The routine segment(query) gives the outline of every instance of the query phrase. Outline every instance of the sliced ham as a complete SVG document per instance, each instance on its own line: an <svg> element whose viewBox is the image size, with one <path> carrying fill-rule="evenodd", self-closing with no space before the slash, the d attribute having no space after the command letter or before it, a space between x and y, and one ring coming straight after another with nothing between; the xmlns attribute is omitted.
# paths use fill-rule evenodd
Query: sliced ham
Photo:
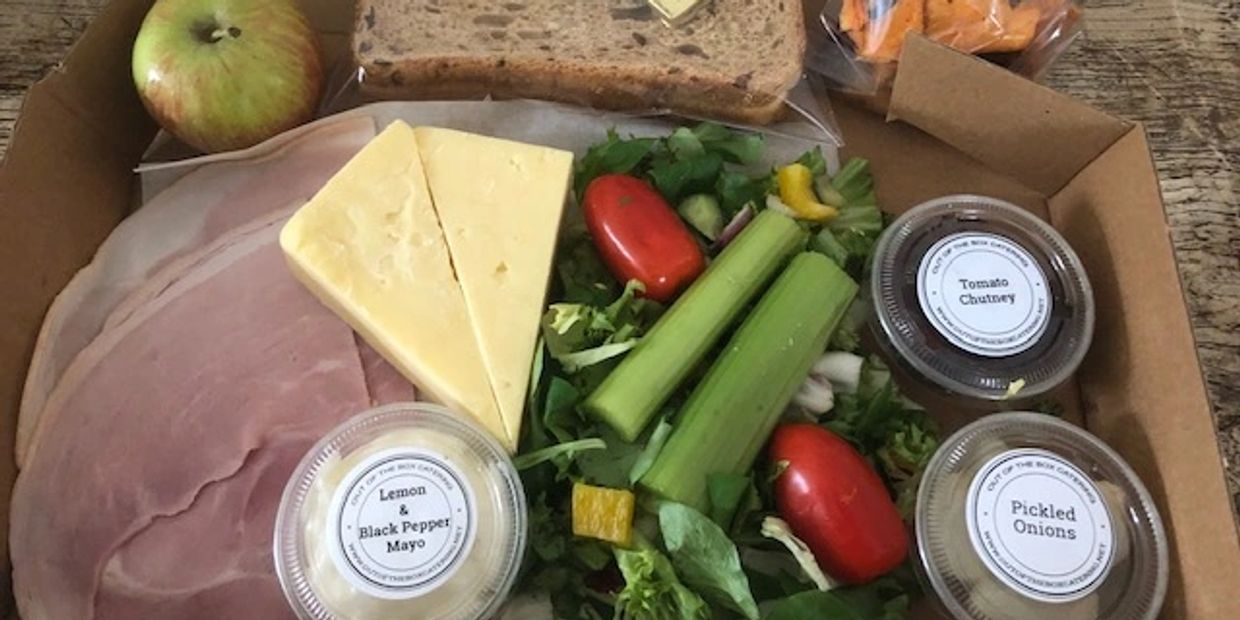
<svg viewBox="0 0 1240 620"><path fill-rule="evenodd" d="M104 565L94 610L95 618L164 618L180 620L214 620L222 618L261 618L265 620L291 620L294 616L284 598L272 568L272 531L282 489L293 469L317 437L289 432L253 454L236 474L224 481L207 484L188 509L174 515L158 518L121 545ZM194 553L184 551L192 545Z"/></svg>
<svg viewBox="0 0 1240 620"><path fill-rule="evenodd" d="M53 303L45 319L27 377L19 415L16 450L19 467L25 463L28 446L48 397L73 359L99 334L104 323L120 302L165 265L214 242L236 227L313 196L333 174L374 136L374 121L368 117L358 116L325 123L287 141L280 141L277 149L242 160L219 161L202 165L167 188L116 228L89 265L76 275Z"/></svg>
<svg viewBox="0 0 1240 620"><path fill-rule="evenodd" d="M390 403L415 401L418 396L416 389L402 374L359 336L355 335L355 340L359 351L359 355L372 405L377 406Z"/></svg>
<svg viewBox="0 0 1240 620"><path fill-rule="evenodd" d="M393 381L394 371L357 345L354 334L289 276L276 240L278 220L202 258L81 351L48 400L32 454L17 481L12 500L10 539L16 599L24 620L168 618L286 618L287 611L274 577L270 554L275 502L292 466L311 443L340 422L387 397L401 398L413 392Z"/></svg>
<svg viewBox="0 0 1240 620"><path fill-rule="evenodd" d="M168 261L132 291L113 308L100 329L102 334L121 325L142 308L173 288L188 274L200 279L208 274L203 271L195 271L195 267L208 263L216 256L239 248L242 252L264 242L272 227L281 227L303 202L295 202L237 227L211 242Z"/></svg>

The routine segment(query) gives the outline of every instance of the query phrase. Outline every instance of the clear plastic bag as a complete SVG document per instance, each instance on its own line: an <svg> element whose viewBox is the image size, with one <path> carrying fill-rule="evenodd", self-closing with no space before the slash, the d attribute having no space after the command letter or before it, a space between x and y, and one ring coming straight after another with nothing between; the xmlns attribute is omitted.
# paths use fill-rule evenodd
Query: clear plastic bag
<svg viewBox="0 0 1240 620"><path fill-rule="evenodd" d="M803 66L807 30L800 3L765 4L744 0L702 0L687 20L671 25L646 1L576 0L572 2L452 3L393 0L360 0L348 47L349 67L329 81L326 113L380 100L427 100L538 99L635 114L674 114L688 118L714 120L741 127L760 127L839 144L839 134L825 98L814 97Z"/></svg>
<svg viewBox="0 0 1240 620"><path fill-rule="evenodd" d="M976 54L1032 79L1039 79L1080 31L1082 8L1075 0L829 0L819 15L819 24L810 26L810 51L806 59L807 68L822 75L830 88L865 95L879 94L890 83L905 39L912 32L967 53Z"/></svg>

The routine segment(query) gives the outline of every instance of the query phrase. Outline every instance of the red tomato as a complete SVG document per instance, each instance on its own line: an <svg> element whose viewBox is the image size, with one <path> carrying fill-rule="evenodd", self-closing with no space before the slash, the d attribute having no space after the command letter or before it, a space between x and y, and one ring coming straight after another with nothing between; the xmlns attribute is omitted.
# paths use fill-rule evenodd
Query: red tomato
<svg viewBox="0 0 1240 620"><path fill-rule="evenodd" d="M583 199L585 220L596 245L609 269L622 283L637 279L645 285L645 297L661 302L670 301L705 269L705 259L693 236L677 214L650 184L638 178L621 174L599 176L587 186Z"/></svg>
<svg viewBox="0 0 1240 620"><path fill-rule="evenodd" d="M908 552L908 535L903 522L882 480L866 460L846 441L824 428L809 424L789 424L777 428L771 440L770 457L774 462L785 461L789 464L775 481L774 490L779 513L789 524L794 534L806 543L825 572L838 580L851 584L864 583L892 570L904 560Z"/></svg>

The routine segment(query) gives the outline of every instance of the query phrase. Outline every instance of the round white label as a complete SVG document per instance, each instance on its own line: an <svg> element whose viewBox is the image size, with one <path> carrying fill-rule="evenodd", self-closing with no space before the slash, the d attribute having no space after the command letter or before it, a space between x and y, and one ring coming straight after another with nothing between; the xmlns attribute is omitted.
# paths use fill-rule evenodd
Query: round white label
<svg viewBox="0 0 1240 620"><path fill-rule="evenodd" d="M1044 602L1061 603L1081 599L1101 585L1111 568L1115 545L1113 525L1107 505L1094 482L1076 466L1056 454L1041 449L1018 449L1002 453L990 460L973 479L966 500L967 528L973 548L988 569L1005 584L1027 597Z"/></svg>
<svg viewBox="0 0 1240 620"><path fill-rule="evenodd" d="M1000 357L1018 354L1034 345L1048 327L1050 313L1050 296L1045 275L1029 251L1005 237L989 233L964 232L950 235L936 242L923 257L918 270L917 289L920 304L931 325L953 345L972 353L989 357Z"/></svg>
<svg viewBox="0 0 1240 620"><path fill-rule="evenodd" d="M472 546L476 528L474 496L465 478L446 458L428 451L400 448L380 452L370 456L348 472L333 496L330 510L331 556L338 571L356 588L375 597L387 599L408 599L427 593L441 584L455 572Z"/></svg>

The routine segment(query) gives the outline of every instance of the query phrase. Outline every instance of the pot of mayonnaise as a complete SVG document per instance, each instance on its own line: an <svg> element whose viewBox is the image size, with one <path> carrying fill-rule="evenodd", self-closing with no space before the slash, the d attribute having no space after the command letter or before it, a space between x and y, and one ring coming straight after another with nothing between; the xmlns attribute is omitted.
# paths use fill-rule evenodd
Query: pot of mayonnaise
<svg viewBox="0 0 1240 620"><path fill-rule="evenodd" d="M289 604L301 620L473 620L492 616L504 602L518 573L526 541L526 506L519 476L502 447L482 430L442 407L424 403L403 403L376 408L360 414L327 434L305 456L286 485L276 520L274 555L278 577Z"/></svg>

